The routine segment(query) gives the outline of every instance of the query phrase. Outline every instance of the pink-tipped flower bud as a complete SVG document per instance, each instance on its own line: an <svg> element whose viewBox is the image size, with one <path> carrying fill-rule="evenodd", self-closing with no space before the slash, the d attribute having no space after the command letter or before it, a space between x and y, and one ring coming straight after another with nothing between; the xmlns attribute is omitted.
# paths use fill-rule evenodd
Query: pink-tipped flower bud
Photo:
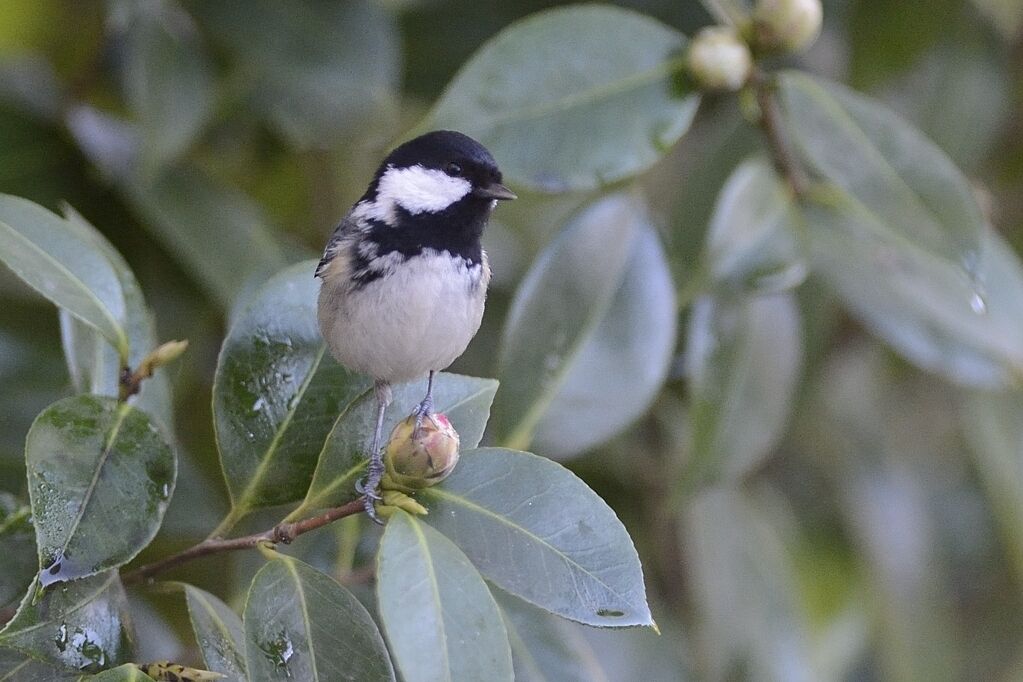
<svg viewBox="0 0 1023 682"><path fill-rule="evenodd" d="M744 85L751 73L753 62L749 48L734 29L724 26L711 26L701 30L691 42L687 55L687 66L689 73L698 86L705 89L736 91Z"/></svg>
<svg viewBox="0 0 1023 682"><path fill-rule="evenodd" d="M391 434L384 453L384 459L388 479L396 485L410 489L419 489L434 485L445 479L453 470L459 460L459 435L445 415L437 413L423 420L418 437L412 437L415 430L415 416L410 416L396 425Z"/></svg>
<svg viewBox="0 0 1023 682"><path fill-rule="evenodd" d="M758 48L768 51L797 53L805 50L816 40L820 32L822 23L822 7L821 0L757 0L753 15L753 23L754 37Z"/></svg>

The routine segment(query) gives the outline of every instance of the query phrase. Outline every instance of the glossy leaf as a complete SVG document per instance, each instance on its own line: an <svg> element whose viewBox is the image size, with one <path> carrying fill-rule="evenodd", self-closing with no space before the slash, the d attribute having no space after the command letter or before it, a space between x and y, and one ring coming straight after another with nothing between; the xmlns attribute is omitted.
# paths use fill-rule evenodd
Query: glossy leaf
<svg viewBox="0 0 1023 682"><path fill-rule="evenodd" d="M643 228L634 237L624 276L602 319L582 345L537 426L532 443L538 452L556 459L564 459L579 454L614 437L646 411L664 383L674 351L677 326L675 291L662 245L653 228Z"/></svg>
<svg viewBox="0 0 1023 682"><path fill-rule="evenodd" d="M807 270L800 243L798 217L791 194L766 160L755 158L742 162L729 177L718 196L709 225L704 260L713 284L730 291L767 293L794 288L806 278Z"/></svg>
<svg viewBox="0 0 1023 682"><path fill-rule="evenodd" d="M30 429L26 443L29 490L35 524L40 566L40 580L43 585L89 576L130 561L156 534L174 487L176 475L176 456L158 427L145 413L111 398L81 395L58 401L40 414Z"/></svg>
<svg viewBox="0 0 1023 682"><path fill-rule="evenodd" d="M370 682L377 680L394 681L394 676L382 637L369 614L356 598L330 578L307 565L290 557L281 556L266 564L255 576L250 588L244 615L246 658L251 682L271 680L302 680L306 682L332 682L341 678Z"/></svg>
<svg viewBox="0 0 1023 682"><path fill-rule="evenodd" d="M726 679L729 670L744 669L751 679L779 682L822 679L815 670L807 624L801 611L791 559L787 554L776 511L735 490L711 488L702 492L690 502L684 513L682 542L687 549L690 579L703 630L701 640L709 645L705 651L705 674L712 679Z"/></svg>
<svg viewBox="0 0 1023 682"><path fill-rule="evenodd" d="M127 663L122 665L85 678L84 682L154 682L154 679L141 671L138 666L133 663Z"/></svg>
<svg viewBox="0 0 1023 682"><path fill-rule="evenodd" d="M16 651L0 648L0 682L78 682L82 676L78 673L58 668Z"/></svg>
<svg viewBox="0 0 1023 682"><path fill-rule="evenodd" d="M494 595L505 621L511 650L516 682L609 682L609 678L597 660L593 650L572 624L530 605L497 589Z"/></svg>
<svg viewBox="0 0 1023 682"><path fill-rule="evenodd" d="M648 226L644 204L635 196L616 194L598 201L576 216L541 254L521 283L506 319L498 368L501 390L495 401L490 428L497 442L513 447L523 448L529 445L537 425L550 407L582 350L607 314L624 279L632 249L621 246L632 243L636 235Z"/></svg>
<svg viewBox="0 0 1023 682"><path fill-rule="evenodd" d="M51 586L37 599L38 582L33 582L14 617L0 633L0 647L12 648L38 659L79 671L92 672L120 663L129 657L131 636L126 615L126 597L116 570L90 577Z"/></svg>
<svg viewBox="0 0 1023 682"><path fill-rule="evenodd" d="M780 81L780 90L790 134L802 158L815 173L830 181L858 200L895 233L927 252L946 259L971 271L977 267L985 223L968 181L942 151L897 115L878 103L841 86L795 72L785 72Z"/></svg>
<svg viewBox="0 0 1023 682"><path fill-rule="evenodd" d="M62 309L60 313L61 335L65 357L76 392L117 397L121 367L116 353L95 331ZM137 280L123 257L110 242L69 205L64 210L68 228L84 239L90 240L104 253L114 268L123 291L125 304L125 329L129 343L128 367L137 368L145 356L159 345L153 316L147 305ZM157 419L168 431L174 426L170 390L166 370L158 369L154 375L142 383L140 392L132 403Z"/></svg>
<svg viewBox="0 0 1023 682"><path fill-rule="evenodd" d="M941 373L957 383L974 386L999 387L1018 382L1023 376L1023 339L1018 332L1023 315L1023 265L1002 238L992 233L986 235L975 281L953 263L928 253L905 239L877 215L840 192L819 193L803 209L810 231L813 270L837 292L844 304L872 330L918 366Z"/></svg>
<svg viewBox="0 0 1023 682"><path fill-rule="evenodd" d="M376 422L376 400L372 390L367 390L345 407L327 437L322 450L306 498L290 518L300 518L312 510L342 504L356 498L355 482L363 475ZM475 448L482 438L487 422L491 404L498 386L496 381L441 372L435 376L433 394L435 412L446 414L458 433L462 450ZM392 387L393 401L385 415L383 438L387 437L398 422L408 416L425 396L426 380Z"/></svg>
<svg viewBox="0 0 1023 682"><path fill-rule="evenodd" d="M389 520L380 544L377 568L377 596L382 625L398 668L406 682L431 682L435 680L513 680L512 663L507 634L500 612L483 579L469 560L448 538L399 509Z"/></svg>
<svg viewBox="0 0 1023 682"><path fill-rule="evenodd" d="M394 20L385 8L368 0L328 3L303 0L281 5L271 0L224 0L214 3L195 1L189 7L216 38L233 48L251 79L254 106L264 112L296 145L324 147L351 130L387 113L393 101L400 76L400 42Z"/></svg>
<svg viewBox="0 0 1023 682"><path fill-rule="evenodd" d="M6 493L0 492L0 545L3 549L4 560L0 568L0 610L17 601L23 595L26 587L32 580L38 569L36 547L30 507L18 505L12 496Z"/></svg>
<svg viewBox="0 0 1023 682"><path fill-rule="evenodd" d="M705 477L739 478L753 469L770 453L782 435L792 406L802 359L802 340L798 308L792 295L778 294L737 300L707 297L697 300L690 315L687 348L687 369L691 402L692 456L689 475L699 480Z"/></svg>
<svg viewBox="0 0 1023 682"><path fill-rule="evenodd" d="M291 266L269 280L232 326L220 352L213 390L214 419L221 463L236 516L254 509L300 500L307 491L321 448L337 417L349 402L366 389L369 381L351 375L328 355L317 325L316 310L319 282L312 276L316 263L306 262Z"/></svg>
<svg viewBox="0 0 1023 682"><path fill-rule="evenodd" d="M668 150L688 128L698 104L698 96L685 89L679 81L686 41L684 35L650 18L625 9L599 5L579 5L539 12L510 26L486 43L460 70L420 129L453 128L477 138L494 154L510 182L550 192L590 189L622 180L648 168Z"/></svg>
<svg viewBox="0 0 1023 682"><path fill-rule="evenodd" d="M224 675L224 682L247 682L245 663L245 637L241 618L219 599L213 595L190 585L185 585L184 589L190 620L206 667L210 670Z"/></svg>
<svg viewBox="0 0 1023 682"><path fill-rule="evenodd" d="M612 510L574 474L553 461L527 453L491 448L464 452L453 474L440 485L418 492L418 498L430 511L425 521L456 543L487 579L510 593L551 612L585 624L610 627L654 624L646 600L641 567L630 537Z"/></svg>
<svg viewBox="0 0 1023 682"><path fill-rule="evenodd" d="M125 31L123 77L127 101L138 122L143 140L141 150L146 170L154 170L161 164L175 159L185 151L213 113L213 75L194 22L173 0L162 0L154 3L121 2L117 4L113 15Z"/></svg>
<svg viewBox="0 0 1023 682"><path fill-rule="evenodd" d="M124 329L125 304L124 297L115 269L101 249L77 231L69 228L66 221L30 201L8 195L0 195L0 260L26 283L56 305L95 329L114 347L121 358L126 358L128 353L128 339Z"/></svg>

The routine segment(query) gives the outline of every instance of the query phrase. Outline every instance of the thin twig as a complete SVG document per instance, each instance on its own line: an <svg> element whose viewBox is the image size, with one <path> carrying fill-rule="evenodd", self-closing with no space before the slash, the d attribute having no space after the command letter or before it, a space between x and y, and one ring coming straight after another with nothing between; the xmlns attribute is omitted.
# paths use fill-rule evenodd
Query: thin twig
<svg viewBox="0 0 1023 682"><path fill-rule="evenodd" d="M263 544L289 544L299 536L338 520L364 511L363 498L361 497L341 506L330 509L320 515L294 522L283 522L266 531L232 539L209 538L187 549L124 574L121 579L126 585L144 581L159 573L200 557L218 553L253 548Z"/></svg>
<svg viewBox="0 0 1023 682"><path fill-rule="evenodd" d="M793 152L786 136L781 112L770 76L758 67L754 67L750 80L760 111L760 124L765 136L773 162L779 173L788 181L796 198L803 198L808 188L809 182L805 172Z"/></svg>

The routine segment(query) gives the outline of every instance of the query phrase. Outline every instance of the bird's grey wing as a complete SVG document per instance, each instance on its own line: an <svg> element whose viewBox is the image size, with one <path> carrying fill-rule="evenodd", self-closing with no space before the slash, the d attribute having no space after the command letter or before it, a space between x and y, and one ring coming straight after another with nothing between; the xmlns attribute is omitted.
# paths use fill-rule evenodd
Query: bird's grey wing
<svg viewBox="0 0 1023 682"><path fill-rule="evenodd" d="M318 264L313 277L322 277L327 269L341 250L346 240L351 238L357 233L357 226L350 216L346 216L335 229L325 247L323 255Z"/></svg>

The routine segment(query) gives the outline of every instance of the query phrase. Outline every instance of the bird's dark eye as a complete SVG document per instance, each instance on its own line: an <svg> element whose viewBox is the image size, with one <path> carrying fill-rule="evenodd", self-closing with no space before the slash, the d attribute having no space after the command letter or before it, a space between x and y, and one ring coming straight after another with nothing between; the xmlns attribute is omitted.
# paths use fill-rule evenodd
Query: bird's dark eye
<svg viewBox="0 0 1023 682"><path fill-rule="evenodd" d="M445 168L445 172L450 176L458 176L462 174L462 169L460 165L452 162L448 164Z"/></svg>

